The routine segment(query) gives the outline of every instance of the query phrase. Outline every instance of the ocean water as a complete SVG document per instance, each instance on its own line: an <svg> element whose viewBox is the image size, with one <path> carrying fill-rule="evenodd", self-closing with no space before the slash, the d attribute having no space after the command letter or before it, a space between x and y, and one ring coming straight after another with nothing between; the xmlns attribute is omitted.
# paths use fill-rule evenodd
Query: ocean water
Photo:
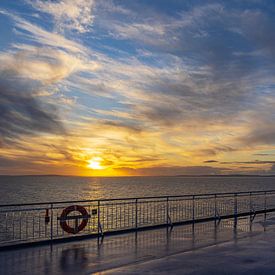
<svg viewBox="0 0 275 275"><path fill-rule="evenodd" d="M108 198L121 198L134 197L153 196L172 195L197 194L202 193L227 192L266 190L275 189L275 177L112 177L105 178L85 177L42 176L0 176L0 187L1 193L0 200L0 204L25 203L54 201L77 200Z"/></svg>

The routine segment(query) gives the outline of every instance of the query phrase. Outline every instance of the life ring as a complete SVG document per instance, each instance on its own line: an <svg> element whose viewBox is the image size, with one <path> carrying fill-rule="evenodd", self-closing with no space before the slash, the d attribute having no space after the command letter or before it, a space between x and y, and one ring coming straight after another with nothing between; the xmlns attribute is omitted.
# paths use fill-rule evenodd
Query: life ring
<svg viewBox="0 0 275 275"><path fill-rule="evenodd" d="M59 219L60 219L60 225L65 232L73 234L76 234L81 231L85 228L88 222L88 220L90 216L87 211L83 206L75 205L71 205L63 210ZM68 216L72 211L77 211L81 213L82 215L82 221L78 226L76 222L76 224L76 226L74 227L69 226L67 222L68 218ZM75 219L77 222L78 218L79 217L75 217Z"/></svg>

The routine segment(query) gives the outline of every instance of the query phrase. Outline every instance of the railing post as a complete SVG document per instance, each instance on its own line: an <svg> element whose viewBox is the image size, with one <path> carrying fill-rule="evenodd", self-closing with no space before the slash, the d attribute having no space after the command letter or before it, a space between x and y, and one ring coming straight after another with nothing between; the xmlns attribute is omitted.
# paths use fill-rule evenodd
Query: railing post
<svg viewBox="0 0 275 275"><path fill-rule="evenodd" d="M234 196L234 227L236 227L237 223L238 208L237 193L235 193Z"/></svg>
<svg viewBox="0 0 275 275"><path fill-rule="evenodd" d="M249 198L250 204L250 216L251 218L252 208L252 194L250 191L249 196L250 200Z"/></svg>
<svg viewBox="0 0 275 275"><path fill-rule="evenodd" d="M169 221L169 198L167 195L166 202L166 224L168 227Z"/></svg>
<svg viewBox="0 0 275 275"><path fill-rule="evenodd" d="M101 231L100 215L100 200L98 200L98 208L97 206L98 210L97 208L98 220L98 237L100 235Z"/></svg>
<svg viewBox="0 0 275 275"><path fill-rule="evenodd" d="M266 220L266 216L267 204L267 198L266 197L267 193L265 191L264 194L264 209L265 211L264 216Z"/></svg>
<svg viewBox="0 0 275 275"><path fill-rule="evenodd" d="M235 193L234 196L234 216L237 216L238 212L238 207L237 202L238 204L237 197L237 193Z"/></svg>
<svg viewBox="0 0 275 275"><path fill-rule="evenodd" d="M135 227L137 230L138 226L138 200L136 197L135 204Z"/></svg>
<svg viewBox="0 0 275 275"><path fill-rule="evenodd" d="M215 213L214 211L215 219L216 221L217 217L217 196L215 193L214 198L214 204L215 210L214 208Z"/></svg>
<svg viewBox="0 0 275 275"><path fill-rule="evenodd" d="M194 224L195 218L195 195L193 195L192 198L192 218Z"/></svg>
<svg viewBox="0 0 275 275"><path fill-rule="evenodd" d="M50 228L51 226L50 232L51 242L53 239L53 205L51 202L51 223Z"/></svg>
<svg viewBox="0 0 275 275"><path fill-rule="evenodd" d="M19 215L19 237L20 241L21 239L22 231L21 233L22 229L22 213L20 210Z"/></svg>

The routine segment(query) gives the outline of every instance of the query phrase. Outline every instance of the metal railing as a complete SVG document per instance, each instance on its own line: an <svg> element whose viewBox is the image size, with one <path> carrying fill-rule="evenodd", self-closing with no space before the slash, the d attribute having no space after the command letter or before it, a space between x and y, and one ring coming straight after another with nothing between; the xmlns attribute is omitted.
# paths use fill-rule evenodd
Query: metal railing
<svg viewBox="0 0 275 275"><path fill-rule="evenodd" d="M106 233L131 230L135 230L158 226L171 226L176 224L189 223L210 220L218 220L226 218L235 218L250 215L251 219L258 213L265 213L275 211L275 190L261 191L230 193L202 194L193 195L128 198L74 201L0 205L0 247L42 241L52 241L61 239L92 235L97 236L101 236ZM79 213L79 209L84 209L85 213ZM67 233L69 227L71 232Z"/></svg>

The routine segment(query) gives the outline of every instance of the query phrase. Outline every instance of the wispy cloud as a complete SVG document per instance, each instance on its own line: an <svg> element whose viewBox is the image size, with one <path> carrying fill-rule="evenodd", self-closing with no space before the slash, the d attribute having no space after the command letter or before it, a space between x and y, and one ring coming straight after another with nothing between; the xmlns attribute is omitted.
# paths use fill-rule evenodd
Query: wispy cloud
<svg viewBox="0 0 275 275"><path fill-rule="evenodd" d="M14 72L12 68L7 67L5 70L1 69L0 72L1 76L0 81L0 128L1 138L0 147L4 146L5 143L17 143L23 136L34 135L38 133L43 133L64 134L64 128L59 118L58 111L55 105L41 100L36 95L42 85L37 82L31 82L21 78L19 73Z"/></svg>
<svg viewBox="0 0 275 275"><path fill-rule="evenodd" d="M13 43L9 51L4 52L0 52L0 65L1 79L0 77L1 95L1 120L0 124L1 132L1 146L5 143L13 143L17 146L21 142L23 137L33 135L49 134L64 135L66 126L62 123L63 118L60 114L61 109L58 103L69 104L67 99L61 93L59 96L60 102L56 96L60 87L56 86L61 83L75 73L81 71L92 72L98 67L97 63L87 58L88 54L85 47L62 36L47 31L21 18L6 11L1 11L5 16L9 16L14 22L16 29L24 31L19 34L25 38L38 43L37 45L33 45L25 43Z"/></svg>
<svg viewBox="0 0 275 275"><path fill-rule="evenodd" d="M46 13L52 16L55 22L55 29L59 31L68 30L73 30L82 33L89 31L93 22L94 17L93 15L93 11L95 4L95 0L74 0L52 1L48 0L44 1L38 0L28 0L37 10L41 12Z"/></svg>
<svg viewBox="0 0 275 275"><path fill-rule="evenodd" d="M79 53L84 54L87 49L80 44L72 40L68 39L61 35L53 32L48 31L32 23L17 15L5 10L2 10L1 13L6 16L10 17L14 22L17 31L19 31L20 36L24 36L30 42L34 42L40 45L48 46L66 50L75 53Z"/></svg>
<svg viewBox="0 0 275 275"><path fill-rule="evenodd" d="M167 173L172 166L171 173L221 173L229 173L241 169L259 169L259 164L268 169L272 163L251 163L250 168L244 168L254 155L271 150L275 143L274 118L274 44L272 33L275 23L270 13L263 8L246 8L223 1L208 1L200 5L181 3L182 8L167 11L159 5L132 2L100 1L34 1L27 1L31 10L39 13L39 17L25 16L21 13L3 9L0 15L9 17L12 22L14 40L0 54L1 83L2 91L1 109L5 111L2 129L4 141L18 141L14 148L1 148L9 161L17 156L26 162L41 165L57 166L61 159L68 167L77 167L75 171L84 170L90 158L99 156L110 169L136 174L141 173L148 174L160 171ZM33 145L38 155L28 157L27 152ZM51 25L42 23L49 14ZM68 130L66 137L62 133L63 127ZM7 128L4 121L13 121ZM28 142L20 137L28 135ZM38 137L43 135L43 142Z"/></svg>

